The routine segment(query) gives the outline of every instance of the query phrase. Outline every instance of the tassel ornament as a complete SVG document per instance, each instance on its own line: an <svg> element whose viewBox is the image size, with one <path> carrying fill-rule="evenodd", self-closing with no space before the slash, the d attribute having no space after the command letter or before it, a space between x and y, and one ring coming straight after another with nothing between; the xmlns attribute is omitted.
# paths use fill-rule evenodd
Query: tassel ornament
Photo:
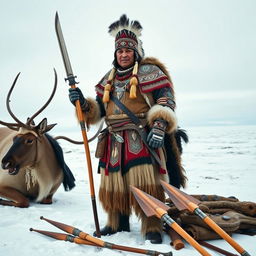
<svg viewBox="0 0 256 256"><path fill-rule="evenodd" d="M114 76L115 72L115 68L113 68L110 73L108 79L108 81L104 88L103 103L105 103L109 102L110 96L110 92L112 87L112 83Z"/></svg>
<svg viewBox="0 0 256 256"><path fill-rule="evenodd" d="M136 93L138 82L137 74L138 72L138 62L136 61L134 66L132 74L132 78L130 80L130 93L129 97L132 99L136 98Z"/></svg>

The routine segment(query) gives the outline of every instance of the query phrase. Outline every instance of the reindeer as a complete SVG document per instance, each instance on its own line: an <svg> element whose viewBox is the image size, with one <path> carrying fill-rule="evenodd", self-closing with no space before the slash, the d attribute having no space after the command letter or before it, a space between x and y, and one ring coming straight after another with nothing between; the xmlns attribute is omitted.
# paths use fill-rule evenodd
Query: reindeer
<svg viewBox="0 0 256 256"><path fill-rule="evenodd" d="M73 174L65 163L62 150L58 143L51 136L47 134L56 124L47 125L47 120L45 117L37 126L33 121L35 117L39 115L48 105L51 101L55 93L57 86L57 75L54 68L55 81L53 90L47 102L34 114L29 118L26 123L21 122L12 112L10 106L10 97L20 73L16 77L8 93L6 101L7 110L16 123L8 123L0 120L0 124L6 127L0 128L0 159L1 163L0 172L0 205L4 205L20 207L28 207L31 200L45 204L51 204L53 195L62 183L66 191L71 189L75 186Z"/></svg>

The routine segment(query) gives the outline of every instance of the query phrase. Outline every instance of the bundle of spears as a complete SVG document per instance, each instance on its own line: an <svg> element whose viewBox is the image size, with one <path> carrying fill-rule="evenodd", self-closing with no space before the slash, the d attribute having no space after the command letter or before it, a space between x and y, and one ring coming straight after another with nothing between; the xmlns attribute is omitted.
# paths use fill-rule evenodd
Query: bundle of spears
<svg viewBox="0 0 256 256"><path fill-rule="evenodd" d="M62 230L68 233L63 233L53 232L41 230L30 228L30 231L34 231L53 238L59 240L67 241L73 243L86 245L90 246L94 246L98 247L130 252L142 254L155 256L159 255L168 256L173 256L172 252L168 252L164 253L156 251L150 250L131 247L124 246L106 242L98 238L92 236L72 226L68 225L45 218L41 215L40 219L44 220Z"/></svg>
<svg viewBox="0 0 256 256"><path fill-rule="evenodd" d="M217 248L205 242L201 242L201 245L192 237L168 214L169 206L155 198L137 188L133 186L130 186L133 193L137 201L147 217L155 216L160 219L165 223L168 228L175 231L178 235L184 239L199 252L202 256L210 256L210 254L201 246L202 244L206 247L217 250ZM181 191L177 188L161 180L161 184L167 194L173 203L177 208L180 211L186 210L196 215L204 222L215 232L222 238L232 246L242 256L250 256L250 254L243 248L233 239L218 225L208 216L199 208L198 204L200 201L193 197ZM217 251L225 255L235 255L223 250L219 250ZM183 245L181 242L181 248Z"/></svg>

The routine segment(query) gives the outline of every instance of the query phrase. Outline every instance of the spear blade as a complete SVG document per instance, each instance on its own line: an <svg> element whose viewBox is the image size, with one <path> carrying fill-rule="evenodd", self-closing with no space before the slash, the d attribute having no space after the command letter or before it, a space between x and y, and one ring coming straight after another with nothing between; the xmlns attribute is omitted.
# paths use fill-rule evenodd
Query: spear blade
<svg viewBox="0 0 256 256"><path fill-rule="evenodd" d="M148 217L155 216L160 218L171 208L157 199L153 197L139 189L131 185L130 186L131 190L135 197L137 201L146 215Z"/></svg>
<svg viewBox="0 0 256 256"><path fill-rule="evenodd" d="M184 205L184 203L179 201L178 199L177 201L177 198L173 196L174 195L167 190L167 192L164 186L164 189L168 196L179 211L182 211L188 208Z"/></svg>
<svg viewBox="0 0 256 256"><path fill-rule="evenodd" d="M189 209L193 211L195 211L194 210L200 202L199 200L189 195L175 187L161 180L160 182L165 191L168 195L174 204L180 211L185 209Z"/></svg>
<svg viewBox="0 0 256 256"><path fill-rule="evenodd" d="M138 203L147 217L151 217L156 215L155 214L154 210L147 205L138 195L137 193L133 191L133 188L132 190L133 194Z"/></svg>
<svg viewBox="0 0 256 256"><path fill-rule="evenodd" d="M72 76L73 76L72 66L71 65L68 53L65 42L62 31L59 19L58 12L56 12L55 19L55 28L59 45L61 52L62 57L64 64L67 76L67 77Z"/></svg>

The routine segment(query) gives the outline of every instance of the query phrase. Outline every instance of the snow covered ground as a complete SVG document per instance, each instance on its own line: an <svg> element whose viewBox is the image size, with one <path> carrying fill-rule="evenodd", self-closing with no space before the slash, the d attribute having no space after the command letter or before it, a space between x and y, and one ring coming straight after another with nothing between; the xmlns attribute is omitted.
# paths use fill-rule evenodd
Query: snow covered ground
<svg viewBox="0 0 256 256"><path fill-rule="evenodd" d="M71 192L65 192L61 186L54 197L54 202L51 206L32 203L28 209L20 209L12 207L0 206L0 255L10 256L19 255L56 256L67 255L71 256L82 255L102 255L106 256L123 255L140 255L137 254L93 247L55 240L36 233L28 231L30 227L57 232L63 232L39 218L41 216L74 226L90 234L95 230L91 203L86 160L83 146L74 145L67 142L61 141L67 163L75 175L76 181L76 186ZM183 161L188 177L188 185L184 191L189 194L215 194L225 196L235 196L242 201L255 201L256 155L256 126L240 126L238 127L195 127L186 129L190 139L190 143L184 146ZM140 224L134 214L131 219L131 232L123 232L107 237L101 237L106 241L122 245L166 252L173 250L173 255L184 256L200 255L197 251L187 243L184 249L176 251L169 245L170 240L167 235L163 235L163 245L152 245L140 235ZM256 255L256 237L235 234L233 238L252 255ZM90 144L96 194L99 186L99 176L96 172L97 168L97 159L94 158L95 142ZM209 241L215 245L234 253L239 254L228 244L222 240ZM105 226L106 216L97 199L97 204L100 227ZM210 255L221 255L219 254L208 249ZM80 139L80 133L79 128L75 136ZM71 137L75 134L61 134Z"/></svg>

